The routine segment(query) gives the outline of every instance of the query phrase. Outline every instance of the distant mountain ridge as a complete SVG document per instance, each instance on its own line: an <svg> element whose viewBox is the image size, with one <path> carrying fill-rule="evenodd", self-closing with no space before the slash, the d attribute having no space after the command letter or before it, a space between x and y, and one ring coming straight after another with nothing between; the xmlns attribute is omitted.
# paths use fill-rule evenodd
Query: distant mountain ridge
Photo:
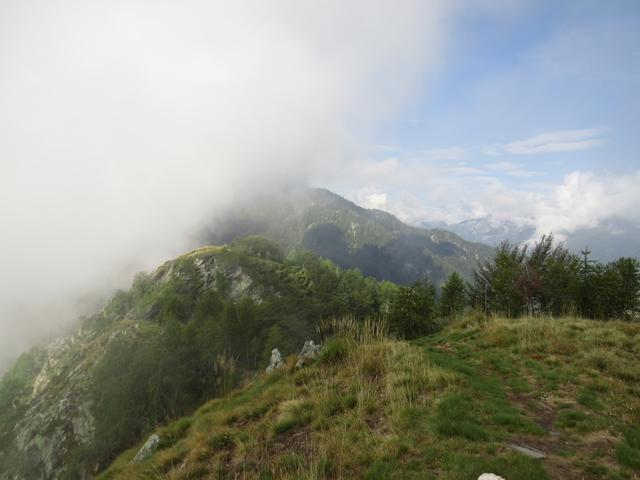
<svg viewBox="0 0 640 480"><path fill-rule="evenodd" d="M398 283L409 283L426 277L438 286L451 272L456 271L468 278L478 262L490 256L494 250L490 246L464 240L454 233L438 228L426 229L407 225L390 213L374 209L366 209L328 190L315 188L276 197L264 197L241 206L216 219L202 235L204 243L225 243L246 235L262 235L279 243L285 251L303 248L309 249L321 256L329 259L342 268L359 268L365 275Z"/></svg>
<svg viewBox="0 0 640 480"><path fill-rule="evenodd" d="M426 228L440 228L449 230L458 235L466 240L496 246L505 240L515 243L520 243L529 240L535 233L535 226L528 224L521 224L507 220L498 219L490 215L477 218L467 219L457 223L449 224L442 222L420 222Z"/></svg>
<svg viewBox="0 0 640 480"><path fill-rule="evenodd" d="M578 229L572 232L543 232L561 234L568 249L574 253L578 253L587 246L592 253L593 258L603 262L609 262L621 257L631 257L640 258L640 225L617 217L612 217L600 222L598 226ZM506 240L513 243L522 243L534 237L537 229L530 223L519 223L508 220L498 219L489 215L452 224L441 222L424 222L420 224L426 228L442 228L453 232L466 240L496 246Z"/></svg>

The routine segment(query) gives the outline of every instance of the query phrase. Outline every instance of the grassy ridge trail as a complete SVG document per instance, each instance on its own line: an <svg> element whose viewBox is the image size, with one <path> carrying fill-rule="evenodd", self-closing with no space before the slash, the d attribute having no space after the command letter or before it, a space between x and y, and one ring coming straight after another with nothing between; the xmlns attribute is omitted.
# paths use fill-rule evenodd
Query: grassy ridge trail
<svg viewBox="0 0 640 480"><path fill-rule="evenodd" d="M597 322L571 318L559 319L533 318L514 320L467 317L432 336L408 342L391 339L372 324L359 325L352 321L336 322L337 335L326 341L320 357L311 365L296 370L294 357L287 359L287 367L272 374L260 374L244 388L224 398L207 403L193 414L156 431L162 439L161 448L151 458L135 466L129 463L140 446L121 455L101 477L105 479L128 478L164 478L317 479L322 478L475 479L483 472L493 472L509 480L568 479L636 479L640 468L640 325L620 322ZM546 458L536 459L516 450L515 446L542 452Z"/></svg>

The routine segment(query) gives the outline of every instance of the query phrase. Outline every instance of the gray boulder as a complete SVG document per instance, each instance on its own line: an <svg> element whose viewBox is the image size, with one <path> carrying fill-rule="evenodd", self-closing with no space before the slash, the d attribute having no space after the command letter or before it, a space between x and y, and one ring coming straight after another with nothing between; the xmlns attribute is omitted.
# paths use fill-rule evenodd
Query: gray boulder
<svg viewBox="0 0 640 480"><path fill-rule="evenodd" d="M478 480L505 480L504 478L499 476L492 473L484 473L478 477Z"/></svg>
<svg viewBox="0 0 640 480"><path fill-rule="evenodd" d="M284 367L284 363L283 362L282 357L278 349L273 349L271 354L270 363L268 367L266 368L266 372L271 372L277 369L283 368Z"/></svg>
<svg viewBox="0 0 640 480"><path fill-rule="evenodd" d="M147 441L143 446L137 453L133 459L131 463L139 463L153 455L157 449L160 442L160 438L157 434L152 434Z"/></svg>
<svg viewBox="0 0 640 480"><path fill-rule="evenodd" d="M296 364L296 368L300 368L306 364L309 361L315 358L319 353L321 349L320 345L314 343L313 340L309 340L304 343L302 350L299 355L299 358Z"/></svg>

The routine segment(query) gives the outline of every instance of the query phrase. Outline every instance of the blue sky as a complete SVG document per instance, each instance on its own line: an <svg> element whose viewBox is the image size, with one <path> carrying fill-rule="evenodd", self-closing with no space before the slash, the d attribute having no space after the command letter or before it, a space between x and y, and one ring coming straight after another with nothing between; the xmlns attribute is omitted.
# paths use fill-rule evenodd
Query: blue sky
<svg viewBox="0 0 640 480"><path fill-rule="evenodd" d="M424 185L387 182L372 175L365 185L338 187L354 199L369 205L389 209L410 221L417 222L423 218L449 221L487 214L521 216L521 220L536 223L544 215L529 208L528 202L546 202L549 211L569 178L579 179L574 195L589 195L598 190L608 190L607 196L619 196L626 192L611 191L615 182L625 177L633 178L640 168L640 1L546 1L504 2L485 8L466 7L454 14L437 70L422 81L400 113L378 128L368 156L372 163L394 162L394 171L413 170L416 176L424 175ZM433 194L433 185L436 181L462 191L454 195ZM514 195L512 200L491 202L487 189L502 192L495 197ZM626 214L628 209L623 212L610 210L611 215ZM615 188L632 189L632 183ZM514 210L514 203L522 203L520 210Z"/></svg>

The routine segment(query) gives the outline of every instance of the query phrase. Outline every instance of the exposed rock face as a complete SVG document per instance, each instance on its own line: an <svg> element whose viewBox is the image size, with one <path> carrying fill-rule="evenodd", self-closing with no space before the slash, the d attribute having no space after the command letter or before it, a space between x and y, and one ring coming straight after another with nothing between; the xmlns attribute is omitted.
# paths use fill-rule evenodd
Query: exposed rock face
<svg viewBox="0 0 640 480"><path fill-rule="evenodd" d="M284 365L281 354L278 349L273 349L271 354L270 363L268 367L266 368L266 372L271 372L277 369L283 368L285 366Z"/></svg>
<svg viewBox="0 0 640 480"><path fill-rule="evenodd" d="M18 400L24 403L26 411L13 427L13 444L3 453L8 458L18 458L23 460L17 464L16 471L8 473L0 472L0 479L46 479L57 478L65 466L65 457L74 447L87 444L93 439L95 428L94 418L91 411L92 401L89 389L90 381L89 369L95 360L87 362L85 349L80 348L91 340L82 330L73 336L54 341L45 348L45 357L39 373L34 377L29 397ZM84 475L78 472L78 478L84 478Z"/></svg>
<svg viewBox="0 0 640 480"><path fill-rule="evenodd" d="M147 441L143 446L137 453L133 459L131 463L139 463L148 458L155 453L157 449L160 442L160 438L157 434L152 434Z"/></svg>
<svg viewBox="0 0 640 480"><path fill-rule="evenodd" d="M320 345L314 343L313 340L309 340L304 343L302 350L299 355L299 358L296 364L296 368L300 368L313 359L318 355L321 349Z"/></svg>

